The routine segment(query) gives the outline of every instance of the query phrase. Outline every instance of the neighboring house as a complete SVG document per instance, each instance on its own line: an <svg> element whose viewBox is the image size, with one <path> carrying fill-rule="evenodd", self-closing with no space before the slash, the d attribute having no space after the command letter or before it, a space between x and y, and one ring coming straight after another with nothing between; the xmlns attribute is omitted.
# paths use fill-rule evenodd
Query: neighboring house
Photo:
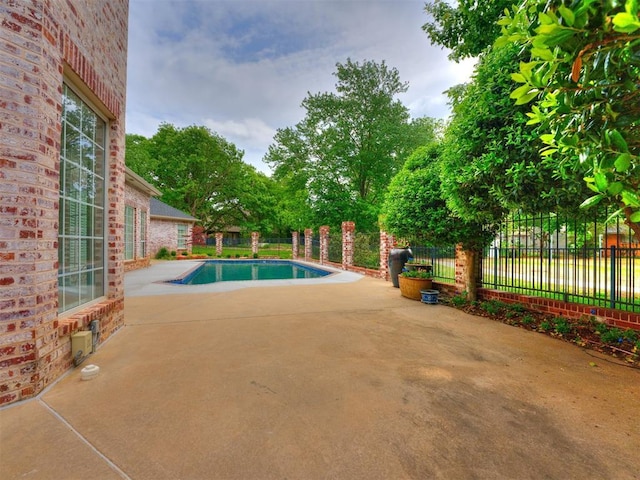
<svg viewBox="0 0 640 480"><path fill-rule="evenodd" d="M150 230L150 197L162 195L158 190L133 171L127 168L125 172L125 204L124 227L124 249L125 271L128 271L149 266L151 257L149 246Z"/></svg>
<svg viewBox="0 0 640 480"><path fill-rule="evenodd" d="M77 353L87 354L124 324L125 117L128 11L128 0L18 1L2 2L0 37L0 110L1 114L0 181L0 406L35 396L72 366ZM83 348L72 352L71 335L79 331L74 339L84 339Z"/></svg>
<svg viewBox="0 0 640 480"><path fill-rule="evenodd" d="M203 226L195 226L193 232L193 244L202 246L207 245L215 245L215 234L205 234ZM232 226L221 229L220 231L223 235L225 244L233 245L238 243L241 238L241 228L236 226Z"/></svg>
<svg viewBox="0 0 640 480"><path fill-rule="evenodd" d="M155 198L150 198L150 243L149 248L150 254L154 256L163 247L170 251L182 252L185 251L191 254L192 248L193 228L197 219L177 209L166 204Z"/></svg>
<svg viewBox="0 0 640 480"><path fill-rule="evenodd" d="M621 249L618 253L618 255L627 256L640 256L640 242L636 242L631 229L627 227L609 226L604 234L604 238L602 243L603 247L603 254L608 257L611 251L611 247L616 247L616 249Z"/></svg>

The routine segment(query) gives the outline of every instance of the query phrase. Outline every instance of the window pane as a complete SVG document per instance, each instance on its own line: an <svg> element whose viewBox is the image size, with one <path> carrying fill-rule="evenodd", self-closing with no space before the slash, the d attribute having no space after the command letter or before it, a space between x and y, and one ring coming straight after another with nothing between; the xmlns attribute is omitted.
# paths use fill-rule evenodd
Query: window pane
<svg viewBox="0 0 640 480"><path fill-rule="evenodd" d="M70 200L66 200L64 203L64 217L65 215L64 229L65 235L79 235L79 205L76 201Z"/></svg>
<svg viewBox="0 0 640 480"><path fill-rule="evenodd" d="M80 303L79 276L74 274L74 275L65 276L63 284L65 292L64 293L64 303L65 309L73 308L79 305Z"/></svg>
<svg viewBox="0 0 640 480"><path fill-rule="evenodd" d="M63 189L64 187L64 195L68 198L79 199L80 195L81 173L79 167L75 163L65 162L65 175Z"/></svg>
<svg viewBox="0 0 640 480"><path fill-rule="evenodd" d="M99 297L105 295L104 286L104 269L98 269L94 271L94 277L93 279L94 283L93 287L94 287L93 291L94 297Z"/></svg>
<svg viewBox="0 0 640 480"><path fill-rule="evenodd" d="M62 128L60 168L59 257L59 311L63 312L104 295L104 240L105 171L106 123L65 84L63 94Z"/></svg>
<svg viewBox="0 0 640 480"><path fill-rule="evenodd" d="M94 210L94 237L103 237L104 229L104 209L95 207Z"/></svg>
<svg viewBox="0 0 640 480"><path fill-rule="evenodd" d="M64 246L64 253L62 265L63 265L62 271L63 273L76 272L79 270L79 242L76 238L70 239L66 238L62 242Z"/></svg>

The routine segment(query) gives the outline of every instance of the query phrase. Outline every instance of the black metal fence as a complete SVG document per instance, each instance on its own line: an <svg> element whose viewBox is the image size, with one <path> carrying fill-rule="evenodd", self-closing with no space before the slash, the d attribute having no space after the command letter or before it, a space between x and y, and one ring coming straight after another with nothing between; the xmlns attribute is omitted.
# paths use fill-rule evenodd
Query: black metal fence
<svg viewBox="0 0 640 480"><path fill-rule="evenodd" d="M602 215L589 220L569 219L554 215L536 216L515 215L503 225L491 246L486 249L482 259L481 284L488 288L558 299L573 302L636 312L640 311L640 244L634 241L631 230L619 221L605 224L606 215Z"/></svg>

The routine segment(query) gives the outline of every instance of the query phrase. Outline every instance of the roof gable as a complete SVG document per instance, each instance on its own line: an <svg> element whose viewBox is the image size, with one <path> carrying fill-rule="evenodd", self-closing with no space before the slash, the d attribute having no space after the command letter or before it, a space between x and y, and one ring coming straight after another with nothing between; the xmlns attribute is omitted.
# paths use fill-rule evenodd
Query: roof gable
<svg viewBox="0 0 640 480"><path fill-rule="evenodd" d="M158 218L158 217L178 220L190 222L194 222L198 220L197 219L184 212L166 204L157 199L152 197L150 200L150 216Z"/></svg>

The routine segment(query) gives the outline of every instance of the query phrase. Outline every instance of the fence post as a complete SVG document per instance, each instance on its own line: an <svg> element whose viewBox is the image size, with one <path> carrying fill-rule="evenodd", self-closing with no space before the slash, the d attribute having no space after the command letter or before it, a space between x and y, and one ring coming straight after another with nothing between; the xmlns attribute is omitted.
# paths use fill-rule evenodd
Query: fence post
<svg viewBox="0 0 640 480"><path fill-rule="evenodd" d="M313 230L311 229L305 229L304 231L305 245L305 261L310 261L312 258L313 235Z"/></svg>
<svg viewBox="0 0 640 480"><path fill-rule="evenodd" d="M355 222L347 221L342 223L342 268L346 270L353 265L354 249L354 244Z"/></svg>
<svg viewBox="0 0 640 480"><path fill-rule="evenodd" d="M223 233L218 231L215 235L216 255L220 256L222 255L223 243Z"/></svg>
<svg viewBox="0 0 640 480"><path fill-rule="evenodd" d="M252 255L255 256L258 254L259 240L259 236L260 236L259 232L252 232L251 235L251 239Z"/></svg>
<svg viewBox="0 0 640 480"><path fill-rule="evenodd" d="M616 292L616 246L611 244L610 249L610 308L613 309L615 308Z"/></svg>
<svg viewBox="0 0 640 480"><path fill-rule="evenodd" d="M320 264L328 263L329 255L329 234L330 226L322 226L319 228L320 242Z"/></svg>
<svg viewBox="0 0 640 480"><path fill-rule="evenodd" d="M389 259L390 251L394 243L394 237L381 229L380 234L380 266L379 264L380 277L386 281L390 281L389 263Z"/></svg>
<svg viewBox="0 0 640 480"><path fill-rule="evenodd" d="M294 231L293 233L292 231L292 259L295 260L298 258L299 238L299 233L298 231Z"/></svg>
<svg viewBox="0 0 640 480"><path fill-rule="evenodd" d="M493 247L494 251L494 288L497 289L498 273L498 260L499 252L498 247Z"/></svg>
<svg viewBox="0 0 640 480"><path fill-rule="evenodd" d="M467 290L467 284L466 280L465 275L466 264L467 260L465 252L461 244L457 244L455 248L455 285L457 291L462 292Z"/></svg>

